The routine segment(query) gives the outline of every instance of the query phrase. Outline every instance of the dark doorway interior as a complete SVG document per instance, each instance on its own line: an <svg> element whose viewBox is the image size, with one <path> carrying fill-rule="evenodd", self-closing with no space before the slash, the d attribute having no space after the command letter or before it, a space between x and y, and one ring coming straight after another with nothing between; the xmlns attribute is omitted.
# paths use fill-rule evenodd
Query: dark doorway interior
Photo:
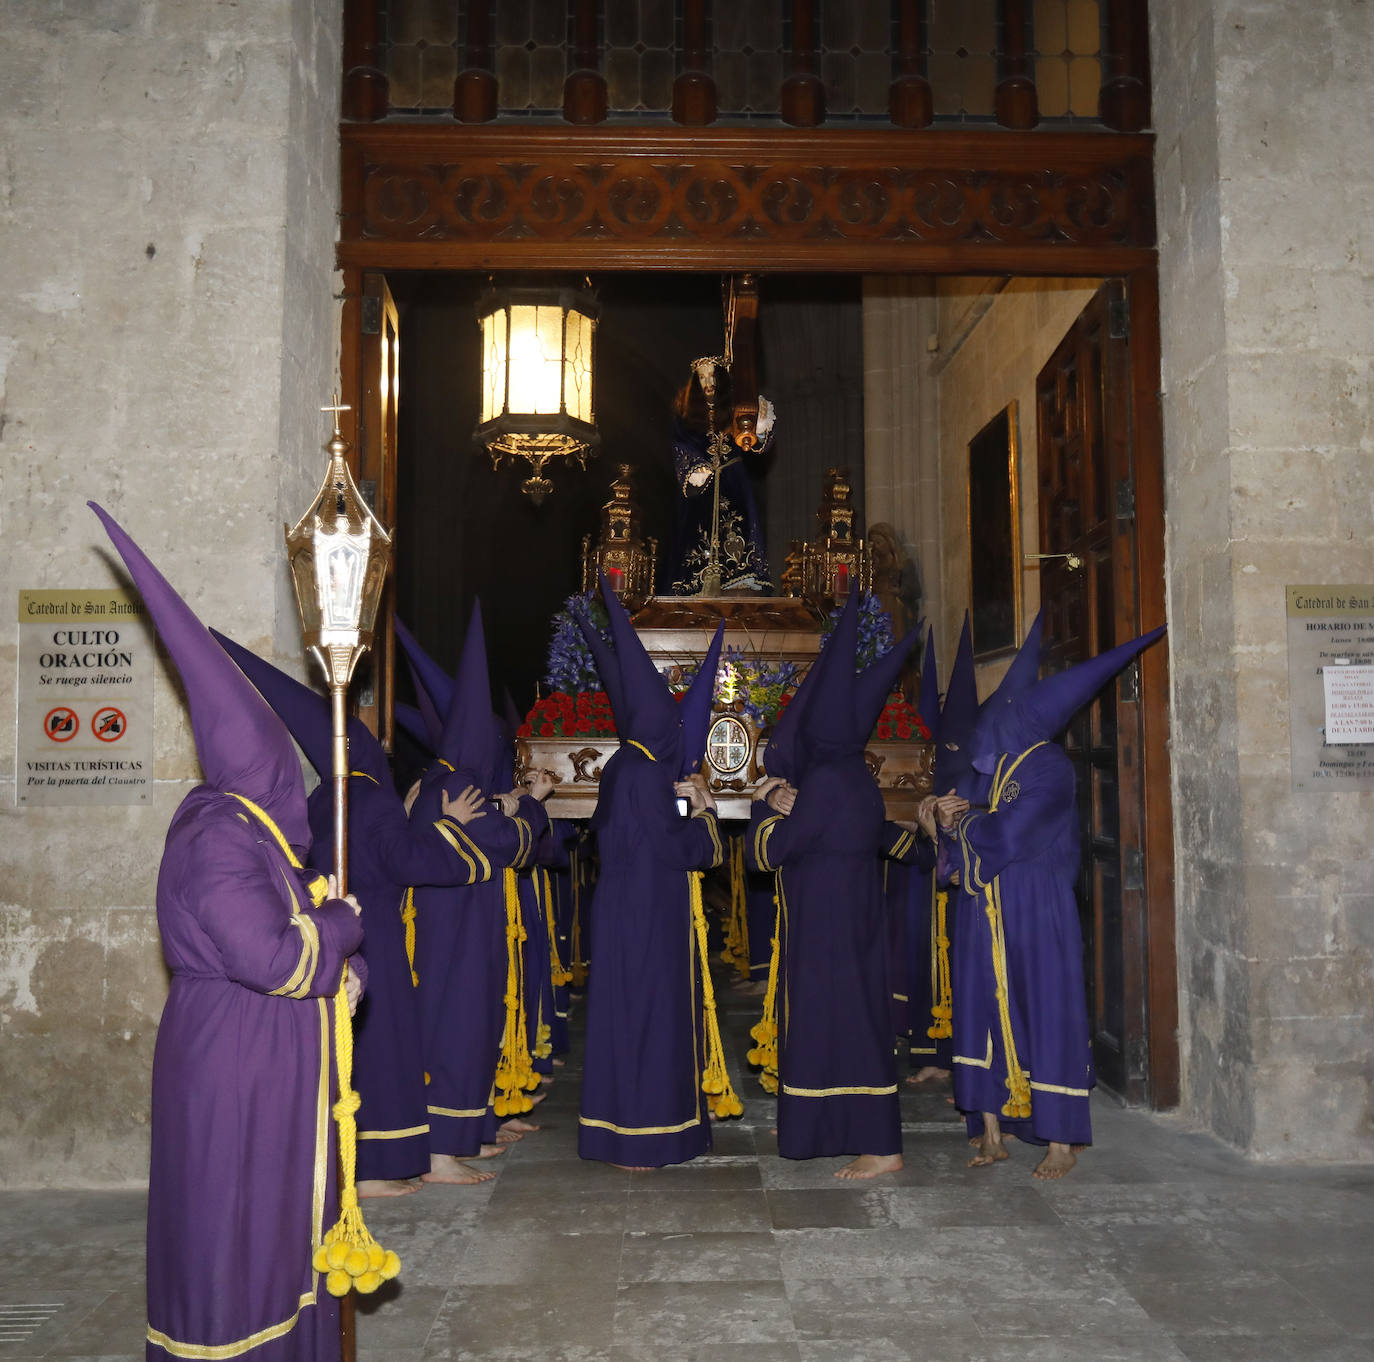
<svg viewBox="0 0 1374 1362"><path fill-rule="evenodd" d="M583 471L574 465L553 468L554 492L537 508L520 490L522 471L507 464L498 470L471 439L477 416L480 351L474 304L490 278L485 273L388 273L401 318L397 534L397 609L439 663L454 668L474 595L482 598L493 684L508 685L523 710L545 671L549 619L579 586L583 535L597 534L600 510L620 464L631 464L648 534L658 538L662 568L672 530L676 494L669 413L694 358L722 350L720 276L713 274L621 274L593 277L601 308L595 359L600 450ZM755 488L766 521L775 576L791 538L809 537L825 466L848 463L862 509L863 431L860 279L838 276L780 276L763 280L759 351L761 386L779 409L776 451L757 472ZM410 693L403 667L397 681L403 699Z"/></svg>

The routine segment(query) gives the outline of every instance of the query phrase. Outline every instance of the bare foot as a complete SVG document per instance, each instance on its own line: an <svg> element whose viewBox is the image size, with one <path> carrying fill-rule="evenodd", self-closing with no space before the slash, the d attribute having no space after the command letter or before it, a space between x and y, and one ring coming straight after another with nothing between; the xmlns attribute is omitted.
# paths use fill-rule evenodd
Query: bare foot
<svg viewBox="0 0 1374 1362"><path fill-rule="evenodd" d="M655 1171L654 1166L635 1166L623 1165L616 1163L610 1163L610 1166L619 1170L635 1173L645 1173Z"/></svg>
<svg viewBox="0 0 1374 1362"><path fill-rule="evenodd" d="M861 1155L849 1164L836 1171L834 1176L839 1179L868 1179L888 1173L898 1171L904 1166L901 1153L889 1155Z"/></svg>
<svg viewBox="0 0 1374 1362"><path fill-rule="evenodd" d="M979 1152L967 1162L969 1167L978 1167L989 1166L998 1161L1007 1160L1009 1156L1000 1133L986 1132L978 1139L970 1142Z"/></svg>
<svg viewBox="0 0 1374 1362"><path fill-rule="evenodd" d="M493 1172L482 1172L474 1169L454 1156L436 1153L431 1155L431 1168L429 1172L421 1175L421 1181L455 1185L472 1185L492 1180L497 1175Z"/></svg>
<svg viewBox="0 0 1374 1362"><path fill-rule="evenodd" d="M477 1159L487 1159L503 1155L506 1151L506 1144L498 1141L497 1143L483 1143L480 1147Z"/></svg>
<svg viewBox="0 0 1374 1362"><path fill-rule="evenodd" d="M508 1122L498 1128L495 1139L496 1143L500 1145L508 1145L518 1142L523 1136L516 1130L507 1128L512 1124Z"/></svg>
<svg viewBox="0 0 1374 1362"><path fill-rule="evenodd" d="M555 1057L551 1059L552 1066L560 1068L566 1066L566 1062L563 1058Z"/></svg>
<svg viewBox="0 0 1374 1362"><path fill-rule="evenodd" d="M403 1180L368 1180L358 1180L355 1185L357 1194L360 1199L405 1196L419 1191L419 1183Z"/></svg>
<svg viewBox="0 0 1374 1362"><path fill-rule="evenodd" d="M925 1066L907 1077L906 1081L908 1085L917 1086L950 1078L949 1072L935 1066Z"/></svg>
<svg viewBox="0 0 1374 1362"><path fill-rule="evenodd" d="M512 1118L502 1123L498 1135L498 1140L501 1132L510 1132L518 1138L525 1134L539 1131L541 1127L537 1124L518 1118Z"/></svg>
<svg viewBox="0 0 1374 1362"><path fill-rule="evenodd" d="M1069 1145L1052 1141L1046 1154L1033 1171L1032 1176L1041 1180L1056 1180L1061 1178L1078 1162Z"/></svg>
<svg viewBox="0 0 1374 1362"><path fill-rule="evenodd" d="M537 1091L530 1095L531 1108L538 1105L546 1099L548 1095L546 1091Z"/></svg>

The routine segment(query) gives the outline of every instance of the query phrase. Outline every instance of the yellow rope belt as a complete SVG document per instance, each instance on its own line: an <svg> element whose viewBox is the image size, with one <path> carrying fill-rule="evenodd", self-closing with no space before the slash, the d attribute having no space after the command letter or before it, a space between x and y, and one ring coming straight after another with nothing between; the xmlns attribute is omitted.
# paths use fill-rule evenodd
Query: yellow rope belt
<svg viewBox="0 0 1374 1362"><path fill-rule="evenodd" d="M708 1108L719 1118L742 1115L742 1105L732 1087L724 1060L724 1049L719 1030L707 940L707 930L702 898L702 881L704 877L702 871L688 871L689 896L701 967L707 1055L706 1064L701 1076L701 1088L706 1093Z"/></svg>
<svg viewBox="0 0 1374 1362"><path fill-rule="evenodd" d="M759 1081L764 1090L775 1094L778 1090L778 1056L777 991L780 961L780 942L782 926L782 892L780 879L775 879L775 925L772 939L768 978L761 1019L751 1030L751 1035L758 1044L747 1055L749 1062L760 1068Z"/></svg>
<svg viewBox="0 0 1374 1362"><path fill-rule="evenodd" d="M523 1001L524 977L522 943L527 938L520 915L517 875L513 868L506 868L503 873L506 915L507 977L504 998L506 1013L501 1052L496 1072L493 1107L497 1117L514 1117L532 1109L533 1103L527 1094L539 1086L540 1079L532 1069Z"/></svg>
<svg viewBox="0 0 1374 1362"><path fill-rule="evenodd" d="M356 1192L357 1134L355 1116L362 1100L352 1086L353 1035L345 986L348 967L345 961L334 1003L334 1055L339 1096L332 1109L338 1133L340 1166L339 1189L340 1218L325 1234L311 1257L314 1271L325 1274L325 1285L330 1294L341 1297L354 1289L368 1294L399 1273L401 1265L397 1254L378 1245L364 1223ZM276 824L262 808L237 793L233 797L250 810L270 832L294 869L305 869ZM328 888L323 876L317 876L311 885L312 902L317 907L323 903ZM329 1057L327 1053L321 1055L322 1065L327 1065Z"/></svg>
<svg viewBox="0 0 1374 1362"><path fill-rule="evenodd" d="M949 950L950 943L947 924L948 894L946 890L935 889L931 920L932 942L932 1023L927 1030L928 1039L948 1039L952 1034L952 989Z"/></svg>
<svg viewBox="0 0 1374 1362"><path fill-rule="evenodd" d="M564 986L572 980L572 972L564 966L559 953L556 921L550 875L547 869L541 869L542 874L550 950L550 965L552 981L555 986Z"/></svg>

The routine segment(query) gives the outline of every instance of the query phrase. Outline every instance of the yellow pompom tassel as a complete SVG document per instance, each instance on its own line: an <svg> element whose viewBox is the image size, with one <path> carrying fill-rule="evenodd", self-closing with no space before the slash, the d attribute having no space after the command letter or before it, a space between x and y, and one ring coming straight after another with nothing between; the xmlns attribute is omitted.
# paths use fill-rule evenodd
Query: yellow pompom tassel
<svg viewBox="0 0 1374 1362"><path fill-rule="evenodd" d="M414 897L414 889L408 886L403 902L401 915L404 928L405 947L410 969L412 986L418 988L419 981L415 966L416 932L415 922L417 913Z"/></svg>
<svg viewBox="0 0 1374 1362"><path fill-rule="evenodd" d="M374 1266L374 1258L386 1262L389 1252L376 1243L365 1225L357 1197L356 1184L357 1140L355 1114L362 1100L352 1086L352 1024L342 981L334 1003L334 1055L339 1096L332 1109L338 1132L340 1173L339 1186L340 1218L323 1235L311 1258L314 1271L326 1273L325 1288L332 1295L342 1297L352 1288L365 1292L375 1289L382 1279Z"/></svg>
<svg viewBox="0 0 1374 1362"><path fill-rule="evenodd" d="M701 965L704 1027L706 1038L706 1065L701 1078L702 1089L707 1095L707 1108L719 1118L742 1115L743 1109L732 1087L724 1060L724 1049L720 1035L710 965L706 923L702 898L702 872L692 870L689 874L689 898Z"/></svg>
<svg viewBox="0 0 1374 1362"><path fill-rule="evenodd" d="M777 993L780 965L780 943L782 924L782 891L780 881L775 896L775 922L767 983L761 1020L751 1028L751 1036L759 1044L748 1052L748 1061L760 1068L759 1082L768 1093L777 1093L778 1058Z"/></svg>

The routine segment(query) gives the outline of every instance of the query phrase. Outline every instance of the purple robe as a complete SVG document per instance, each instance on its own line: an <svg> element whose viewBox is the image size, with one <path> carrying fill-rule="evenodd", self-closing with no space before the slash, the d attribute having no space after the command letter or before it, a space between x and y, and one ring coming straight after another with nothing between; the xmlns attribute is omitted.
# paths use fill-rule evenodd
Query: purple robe
<svg viewBox="0 0 1374 1362"><path fill-rule="evenodd" d="M603 776L596 815L600 871L594 897L592 956L579 1132L580 1157L641 1168L687 1161L711 1148L710 1119L700 1084L705 1059L699 953L690 904L688 872L721 864L722 841L714 813L681 818L674 803L673 770L628 743L609 760Z"/></svg>
<svg viewBox="0 0 1374 1362"><path fill-rule="evenodd" d="M762 802L754 803L746 856L757 869L777 870L782 913L781 963L778 1001L778 1152L786 1158L900 1153L901 1137L887 970L887 932L879 863L884 814L882 799L860 754L815 762L806 771L791 815L776 815Z"/></svg>
<svg viewBox="0 0 1374 1362"><path fill-rule="evenodd" d="M928 1033L935 1021L932 1010L939 996L935 870L938 850L924 834L910 832L889 824L884 850L887 857L885 890L890 920L900 914L904 923L900 936L903 951L900 967L894 960L894 977L899 977L901 991L905 992L905 1020L913 1065L951 1069L951 1037L931 1038ZM948 935L955 895L950 894L946 905L946 931ZM896 1013L894 987L894 1020Z"/></svg>
<svg viewBox="0 0 1374 1362"><path fill-rule="evenodd" d="M746 867L746 910L749 944L749 979L767 980L772 956L772 942L777 921L776 880L772 873L762 872Z"/></svg>
<svg viewBox="0 0 1374 1362"><path fill-rule="evenodd" d="M449 819L409 820L396 790L368 774L354 771L349 788L349 890L361 903L369 986L354 1016L353 1084L362 1102L356 1115L358 1180L410 1179L430 1170L429 1128L418 998L406 949L403 913L408 889L416 887L473 884L477 862L454 849L458 825ZM334 850L332 783L318 785L308 801L313 841L308 863L324 872L332 871Z"/></svg>
<svg viewBox="0 0 1374 1362"><path fill-rule="evenodd" d="M549 835L538 843L537 853L546 872L558 959L564 969L570 971L573 963L571 935L573 908L574 846L580 834L577 824L565 819L550 820ZM551 983L550 1045L554 1056L565 1054L571 1049L568 983Z"/></svg>
<svg viewBox="0 0 1374 1362"><path fill-rule="evenodd" d="M543 1076L553 1073L551 1035L553 1012L553 993L549 936L547 916L548 894L547 879L542 860L548 853L549 835L547 829L536 841L529 865L520 872L518 882L522 924L526 933L522 948L523 968L523 992L527 1035L533 1071ZM550 1031L547 1047L539 1042L545 1027Z"/></svg>
<svg viewBox="0 0 1374 1362"><path fill-rule="evenodd" d="M472 1158L495 1136L496 1121L490 1105L505 1021L504 998L508 965L504 871L527 866L547 817L541 804L526 795L515 818L507 817L489 802L483 816L453 830L455 850L473 863L473 881L469 886L416 889L416 970L419 976L422 1046L428 1078L427 1099L431 1152ZM439 818L441 790L454 797L480 780L469 770L449 771L442 763L426 773L410 818L425 824Z"/></svg>
<svg viewBox="0 0 1374 1362"><path fill-rule="evenodd" d="M1020 1068L1029 1074L1032 1112L1029 1120L998 1116L1003 1128L1024 1141L1090 1144L1089 1092L1094 1085L1083 971L1081 930L1073 886L1080 862L1074 777L1071 763L1058 746L1043 742L1019 756L1003 755L992 783L988 811L970 811L958 825L952 847L962 880L954 946L954 1089L957 1107L969 1115L969 1133L981 1133L981 1112L1000 1114L1008 1098L1007 1038L996 994L1000 964L988 908L997 908L1002 926L1011 1039Z"/></svg>
<svg viewBox="0 0 1374 1362"><path fill-rule="evenodd" d="M169 829L157 887L158 923L172 982L158 1031L154 1062L147 1254L149 1359L209 1355L208 1348L259 1362L335 1362L339 1348L338 1304L311 1266L312 1250L336 1216L334 1082L329 1062L335 995L345 959L362 941L361 923L347 904L333 900L313 909L308 889L266 828L232 796L201 786L182 801Z"/></svg>

